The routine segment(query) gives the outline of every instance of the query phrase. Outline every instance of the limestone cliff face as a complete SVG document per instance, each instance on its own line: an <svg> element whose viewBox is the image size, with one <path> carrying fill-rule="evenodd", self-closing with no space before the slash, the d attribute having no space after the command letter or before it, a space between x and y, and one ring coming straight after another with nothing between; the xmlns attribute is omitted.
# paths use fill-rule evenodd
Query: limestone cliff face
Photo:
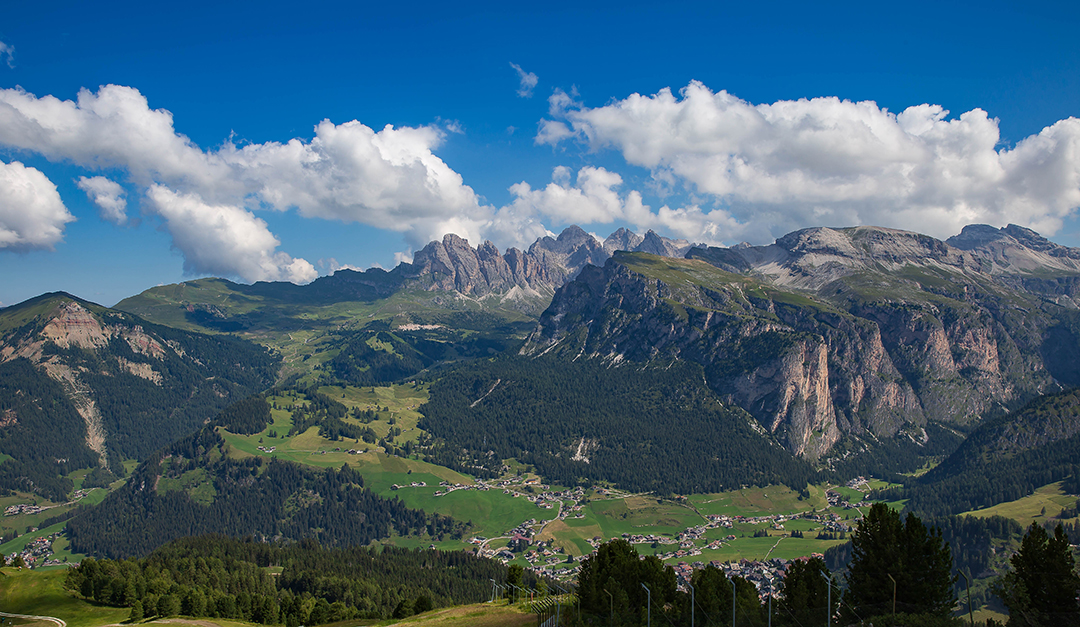
<svg viewBox="0 0 1080 627"><path fill-rule="evenodd" d="M691 250L683 260L619 252L602 268L587 269L558 292L522 351L523 355L558 351L570 358L595 357L611 362L687 359L704 365L709 384L726 401L747 410L792 453L813 458L825 455L844 434L867 441L903 434L916 440L927 437L923 427L929 422L967 425L1061 385L1080 384L1080 368L1073 365L1080 348L1080 319L1072 302L1080 272L1069 274L1080 253L1045 243L1019 226L985 233L962 248L918 234L869 227L853 229L809 229L791 234L771 246ZM1025 282L1035 282L1042 290L1025 289Z"/></svg>

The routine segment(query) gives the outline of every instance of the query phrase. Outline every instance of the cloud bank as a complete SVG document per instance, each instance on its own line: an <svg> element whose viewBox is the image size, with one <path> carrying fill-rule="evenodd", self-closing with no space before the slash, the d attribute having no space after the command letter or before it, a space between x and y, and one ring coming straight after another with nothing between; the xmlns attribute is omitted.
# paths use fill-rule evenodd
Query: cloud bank
<svg viewBox="0 0 1080 627"><path fill-rule="evenodd" d="M69 161L89 169L116 168L126 170L134 184L148 191L157 185L199 198L206 206L297 211L303 216L362 223L401 232L411 244L418 246L454 227L475 238L492 210L480 207L477 196L461 177L432 152L444 140L444 132L435 126L372 129L357 121L336 125L326 120L316 126L313 140L236 145L230 141L211 151L202 150L174 128L171 112L151 109L142 93L130 87L107 85L94 92L82 90L75 101L63 101L51 96L37 97L18 88L0 90L0 144L41 154L53 161ZM270 275L263 263L227 265L237 254L212 260L182 233L180 218L158 211L191 272L215 272L248 279ZM120 197L102 176L79 182L106 214L117 220ZM244 252L244 243L221 240L218 245ZM304 271L287 271L288 277L308 276ZM192 220L201 213L184 213Z"/></svg>
<svg viewBox="0 0 1080 627"><path fill-rule="evenodd" d="M655 186L680 186L717 206L709 212L694 207L656 212L652 220L706 233L711 230L725 237L765 240L804 226L871 224L906 228L945 238L971 222L1024 224L1048 235L1057 232L1064 218L1080 206L1080 120L1068 117L1009 148L998 148L1000 137L997 121L978 108L951 120L942 106L923 104L894 114L872 103L823 98L754 105L722 91L716 93L695 81L675 95L667 88L651 96L633 95L602 107L587 108L558 92L551 98L551 118L542 120L535 141L555 145L574 137L593 150L616 149L628 163L649 169Z"/></svg>
<svg viewBox="0 0 1080 627"><path fill-rule="evenodd" d="M71 163L91 171L122 171L133 198L141 199L144 214L159 217L190 272L222 274L248 280L310 281L317 275L312 264L278 250L282 243L255 214L260 211L295 211L304 217L365 224L403 234L409 253L451 231L476 244L488 238L500 246L526 246L556 226L625 223L698 242L721 243L749 240L759 244L803 226L871 224L904 228L946 238L972 222L1023 224L1051 236L1080 204L1080 119L1066 118L1011 147L1000 147L998 123L979 108L952 118L938 105L919 105L894 114L871 103L822 98L755 105L695 82L675 94L666 89L650 96L633 95L601 107L587 108L574 92L554 91L534 141L566 149L581 145L585 162L596 151L615 150L630 164L648 171L648 185L662 198L677 190L684 206L649 207L640 189L629 189L622 175L605 167L554 168L550 183L538 188L523 180L509 187L512 202L499 208L485 203L437 153L453 125L372 128L358 121L316 124L311 139L239 145L231 140L207 151L176 130L171 112L152 108L138 89L113 85L80 92L75 100L39 97L18 88L0 90L0 145ZM62 238L66 222L74 220L45 174L14 161L0 165L0 249L50 248ZM104 176L83 176L77 182L108 220L121 225L129 218L125 187ZM516 67L524 91L536 86L535 75Z"/></svg>
<svg viewBox="0 0 1080 627"><path fill-rule="evenodd" d="M23 252L39 249L52 250L56 244L62 240L66 223L75 220L63 203L55 185L40 171L16 161L8 163L0 162L0 250Z"/></svg>

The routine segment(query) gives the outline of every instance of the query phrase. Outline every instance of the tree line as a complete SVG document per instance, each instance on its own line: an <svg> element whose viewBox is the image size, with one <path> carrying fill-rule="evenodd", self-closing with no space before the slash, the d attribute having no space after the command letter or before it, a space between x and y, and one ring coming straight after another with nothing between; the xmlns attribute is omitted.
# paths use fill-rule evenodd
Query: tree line
<svg viewBox="0 0 1080 627"><path fill-rule="evenodd" d="M266 542L215 535L206 535L173 541L142 558L121 560L88 558L67 573L64 586L85 599L107 605L131 608L130 620L179 615L240 620L265 624L310 625L352 619L373 619L405 616L442 606L478 602L485 599L491 590L490 580L506 581L508 569L498 562L467 553L385 547L379 549L359 547L327 548L312 540Z"/></svg>
<svg viewBox="0 0 1080 627"><path fill-rule="evenodd" d="M209 427L141 464L132 474L127 483L96 506L79 510L66 527L73 551L116 558L144 555L166 543L187 536L211 533L294 539L312 538L329 547L365 545L394 533L442 539L462 536L467 526L446 516L410 509L399 499L387 499L364 487L363 476L346 464L338 469L317 469L286 461L256 457L236 461L227 456L227 444ZM204 494L212 494L210 503L198 502L185 489L162 490L162 478L183 480L205 478Z"/></svg>
<svg viewBox="0 0 1080 627"><path fill-rule="evenodd" d="M955 567L950 544L939 529L926 524L915 514L904 516L880 503L874 504L851 536L849 562L842 578L836 577L825 558L795 559L786 565L775 600L760 599L755 585L739 576L729 577L713 565L695 571L687 586L680 588L674 570L653 556L641 556L626 540L611 540L583 561L579 577L578 595L581 619L573 618L566 624L605 626L641 625L651 620L674 626L789 626L834 624L855 625L904 625L912 627L965 626L967 619L953 616L958 608ZM1051 534L1034 524L1025 534L1019 550L1011 559L1012 571L997 580L992 590L1009 609L1011 627L1080 626L1080 583L1068 538L1060 526ZM960 527L977 524L961 522Z"/></svg>

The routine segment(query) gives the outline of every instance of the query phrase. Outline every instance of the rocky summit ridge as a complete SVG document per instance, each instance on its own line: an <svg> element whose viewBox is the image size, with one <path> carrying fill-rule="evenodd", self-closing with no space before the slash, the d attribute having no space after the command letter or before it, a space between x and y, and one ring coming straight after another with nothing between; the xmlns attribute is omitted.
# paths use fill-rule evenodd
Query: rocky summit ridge
<svg viewBox="0 0 1080 627"><path fill-rule="evenodd" d="M650 231L642 237L621 227L603 242L574 224L565 229L556 237L546 236L537 240L525 251L512 247L502 254L493 243L487 240L474 249L467 240L451 233L431 242L415 254L407 273L413 276L431 276L430 289L439 289L474 296L508 292L517 289L533 294L550 293L578 274L587 265L601 266L617 250L641 251L668 256L682 256L692 246L684 240L670 240Z"/></svg>

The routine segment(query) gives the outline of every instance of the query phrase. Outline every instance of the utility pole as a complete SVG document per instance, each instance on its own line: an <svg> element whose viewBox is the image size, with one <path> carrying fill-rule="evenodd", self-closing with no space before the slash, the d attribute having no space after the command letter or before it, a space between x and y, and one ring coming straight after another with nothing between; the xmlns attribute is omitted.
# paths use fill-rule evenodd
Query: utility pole
<svg viewBox="0 0 1080 627"><path fill-rule="evenodd" d="M966 584L967 595L968 599L969 611L969 616L971 625L974 626L973 617L973 611L971 602L970 591L970 580L967 574L965 574L962 570L958 570L959 574L964 577Z"/></svg>
<svg viewBox="0 0 1080 627"><path fill-rule="evenodd" d="M557 600L557 608L556 627L561 627L561 606L562 602L561 598ZM566 590L556 585L553 586L564 594L566 594Z"/></svg>
<svg viewBox="0 0 1080 627"><path fill-rule="evenodd" d="M691 627L694 627L695 617L695 592L694 588L691 584L687 583L687 585L691 591Z"/></svg>
<svg viewBox="0 0 1080 627"><path fill-rule="evenodd" d="M736 587L734 579L729 579L733 591L732 608L732 627L735 627L736 619Z"/></svg>
<svg viewBox="0 0 1080 627"><path fill-rule="evenodd" d="M643 583L640 584L647 592L647 627L651 627L651 590Z"/></svg>
<svg viewBox="0 0 1080 627"><path fill-rule="evenodd" d="M887 575L893 584L893 601L892 608L893 622L895 625L896 603L896 589L897 585L895 580L892 575L887 573Z"/></svg>
<svg viewBox="0 0 1080 627"><path fill-rule="evenodd" d="M609 623L613 623L613 596L605 587L603 590L609 597Z"/></svg>
<svg viewBox="0 0 1080 627"><path fill-rule="evenodd" d="M497 585L494 579L490 579L493 585L492 592L491 602L493 603L495 599L495 593Z"/></svg>

